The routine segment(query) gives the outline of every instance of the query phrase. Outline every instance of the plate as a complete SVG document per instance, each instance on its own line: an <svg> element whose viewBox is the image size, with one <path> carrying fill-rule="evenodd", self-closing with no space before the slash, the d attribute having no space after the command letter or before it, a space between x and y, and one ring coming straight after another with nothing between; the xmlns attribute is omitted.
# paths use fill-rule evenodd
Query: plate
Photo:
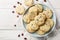
<svg viewBox="0 0 60 40"><path fill-rule="evenodd" d="M53 13L52 20L54 21L54 25L51 30L47 33L43 35L40 35L35 33L31 33L27 32L32 36L37 37L44 37L48 35L54 30L56 23L56 16L54 11L52 9ZM39 4L42 5L44 9L48 8L51 9L49 7L43 4ZM26 25L28 25L22 20L24 28L26 29ZM26 14L30 7L26 10L26 11L24 15ZM33 4L33 6L34 6L34 5ZM31 7L32 7L32 6L31 5Z"/></svg>

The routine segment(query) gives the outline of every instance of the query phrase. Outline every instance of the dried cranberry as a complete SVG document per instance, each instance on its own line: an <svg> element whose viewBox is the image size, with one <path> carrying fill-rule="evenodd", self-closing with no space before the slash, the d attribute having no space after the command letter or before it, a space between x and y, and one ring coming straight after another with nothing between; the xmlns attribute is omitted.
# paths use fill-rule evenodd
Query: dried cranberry
<svg viewBox="0 0 60 40"><path fill-rule="evenodd" d="M21 35L24 36L23 32Z"/></svg>
<svg viewBox="0 0 60 40"><path fill-rule="evenodd" d="M16 6L12 6L15 8L16 8Z"/></svg>
<svg viewBox="0 0 60 40"><path fill-rule="evenodd" d="M15 13L13 10L12 13Z"/></svg>
<svg viewBox="0 0 60 40"><path fill-rule="evenodd" d="M27 38L24 38L24 40L27 40Z"/></svg>
<svg viewBox="0 0 60 40"><path fill-rule="evenodd" d="M39 0L35 0L37 1Z"/></svg>
<svg viewBox="0 0 60 40"><path fill-rule="evenodd" d="M17 15L17 19L19 16L20 15Z"/></svg>
<svg viewBox="0 0 60 40"><path fill-rule="evenodd" d="M15 27L17 26L15 25L14 25Z"/></svg>
<svg viewBox="0 0 60 40"><path fill-rule="evenodd" d="M46 0L43 1L46 2Z"/></svg>
<svg viewBox="0 0 60 40"><path fill-rule="evenodd" d="M17 36L20 37L20 34Z"/></svg>
<svg viewBox="0 0 60 40"><path fill-rule="evenodd" d="M20 2L17 2L17 4L20 4Z"/></svg>

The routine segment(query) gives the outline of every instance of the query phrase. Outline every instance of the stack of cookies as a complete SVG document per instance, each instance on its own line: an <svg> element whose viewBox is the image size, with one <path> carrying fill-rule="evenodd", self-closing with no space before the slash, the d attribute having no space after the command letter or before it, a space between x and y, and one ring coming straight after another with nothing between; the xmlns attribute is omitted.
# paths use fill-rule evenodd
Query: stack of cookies
<svg viewBox="0 0 60 40"><path fill-rule="evenodd" d="M54 22L51 18L52 18L53 13L51 9L47 8L44 9L42 5L41 4L37 4L35 5L30 7L27 12L23 17L24 22L28 25L26 25L26 30L30 33L36 33L40 35L42 35L50 31L53 26Z"/></svg>

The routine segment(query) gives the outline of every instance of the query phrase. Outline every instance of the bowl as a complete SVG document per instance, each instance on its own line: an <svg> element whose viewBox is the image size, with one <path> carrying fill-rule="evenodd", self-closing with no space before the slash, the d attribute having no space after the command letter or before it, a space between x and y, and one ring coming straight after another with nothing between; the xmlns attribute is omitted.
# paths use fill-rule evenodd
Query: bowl
<svg viewBox="0 0 60 40"><path fill-rule="evenodd" d="M54 30L56 23L56 16L54 11L53 13L52 19L54 22L54 24L51 30L47 33L43 35L41 35L34 33L29 33L28 31L29 35L36 37L44 37L48 35ZM43 4L39 4L42 5L44 9L48 8L51 9L49 7ZM26 29L26 25L28 25L22 20L24 28ZM26 14L30 7L25 11L25 14L23 16ZM36 5L36 4L35 3L35 5ZM33 4L33 6L34 6L34 5ZM32 7L32 6L31 5L31 7ZM53 10L52 9L52 11L53 11Z"/></svg>

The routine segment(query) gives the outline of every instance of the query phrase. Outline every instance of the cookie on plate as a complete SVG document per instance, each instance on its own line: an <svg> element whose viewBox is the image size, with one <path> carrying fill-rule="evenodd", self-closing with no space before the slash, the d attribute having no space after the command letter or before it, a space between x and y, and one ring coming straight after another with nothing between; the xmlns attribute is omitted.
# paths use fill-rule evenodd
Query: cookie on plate
<svg viewBox="0 0 60 40"><path fill-rule="evenodd" d="M43 8L41 4L36 4L35 6L37 7L38 11L38 12L42 12Z"/></svg>
<svg viewBox="0 0 60 40"><path fill-rule="evenodd" d="M47 25L42 25L44 26L40 26L40 30L45 31L43 32L48 32L51 28L51 27Z"/></svg>
<svg viewBox="0 0 60 40"><path fill-rule="evenodd" d="M38 30L39 26L34 22L36 21L31 21L30 23L31 29L35 31Z"/></svg>
<svg viewBox="0 0 60 40"><path fill-rule="evenodd" d="M26 29L27 31L31 33L35 32L35 31L31 29L31 25L27 24Z"/></svg>
<svg viewBox="0 0 60 40"><path fill-rule="evenodd" d="M39 30L35 32L40 35L41 35L45 34L45 32L39 29Z"/></svg>
<svg viewBox="0 0 60 40"><path fill-rule="evenodd" d="M30 15L30 19L33 20L36 15L37 17L37 8L34 6L32 7L28 10L28 14Z"/></svg>
<svg viewBox="0 0 60 40"><path fill-rule="evenodd" d="M41 25L44 24L45 20L46 19L44 14L43 13L39 13L39 15L35 17L35 21L37 25Z"/></svg>
<svg viewBox="0 0 60 40"><path fill-rule="evenodd" d="M31 13L31 12L35 13L36 12L37 14L37 10L38 11L36 6L31 6L33 7L30 7L28 12Z"/></svg>
<svg viewBox="0 0 60 40"><path fill-rule="evenodd" d="M32 6L33 4L33 0L24 0L25 5L28 6Z"/></svg>
<svg viewBox="0 0 60 40"><path fill-rule="evenodd" d="M16 13L21 14L19 15L23 15L25 11L25 9L22 5L18 5L16 8Z"/></svg>
<svg viewBox="0 0 60 40"><path fill-rule="evenodd" d="M30 21L30 16L27 14L26 13L23 17L23 21L27 23L30 23L31 19Z"/></svg>
<svg viewBox="0 0 60 40"><path fill-rule="evenodd" d="M45 14L47 18L51 18L53 14L51 9L46 8L43 12Z"/></svg>
<svg viewBox="0 0 60 40"><path fill-rule="evenodd" d="M45 23L45 24L51 26L49 27L53 27L54 23L55 22L51 19L47 19Z"/></svg>

